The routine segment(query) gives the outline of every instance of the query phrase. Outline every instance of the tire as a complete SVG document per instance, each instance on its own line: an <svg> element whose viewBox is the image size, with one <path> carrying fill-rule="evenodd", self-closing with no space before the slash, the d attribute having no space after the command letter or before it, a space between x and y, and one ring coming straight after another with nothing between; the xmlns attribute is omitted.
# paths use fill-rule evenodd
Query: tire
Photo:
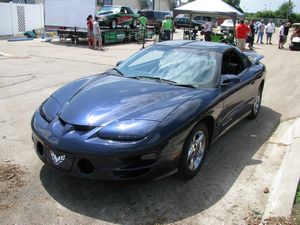
<svg viewBox="0 0 300 225"><path fill-rule="evenodd" d="M254 102L252 107L251 112L249 116L246 118L252 120L256 118L259 113L261 106L262 94L262 90L263 90L262 86L260 86L257 91L256 95L254 99Z"/></svg>
<svg viewBox="0 0 300 225"><path fill-rule="evenodd" d="M114 18L111 22L111 28L114 29L117 27L117 20L115 19Z"/></svg>
<svg viewBox="0 0 300 225"><path fill-rule="evenodd" d="M197 175L201 168L205 157L206 150L208 149L208 145L209 135L207 127L203 122L200 123L194 127L186 139L182 150L180 161L178 167L178 175L182 178L186 179L190 179Z"/></svg>
<svg viewBox="0 0 300 225"><path fill-rule="evenodd" d="M132 28L136 28L137 26L137 20L135 19L133 19L131 24L130 27Z"/></svg>

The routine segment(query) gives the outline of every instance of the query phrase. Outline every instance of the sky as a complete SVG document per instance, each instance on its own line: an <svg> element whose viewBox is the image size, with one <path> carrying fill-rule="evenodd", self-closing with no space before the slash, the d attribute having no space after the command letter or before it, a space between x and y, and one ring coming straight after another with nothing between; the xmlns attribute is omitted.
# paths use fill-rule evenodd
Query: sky
<svg viewBox="0 0 300 225"><path fill-rule="evenodd" d="M271 11L277 10L280 5L289 0L241 0L240 5L244 12L254 12L266 10L273 10ZM293 12L298 13L300 13L300 0L292 0L292 2L296 5L293 10Z"/></svg>

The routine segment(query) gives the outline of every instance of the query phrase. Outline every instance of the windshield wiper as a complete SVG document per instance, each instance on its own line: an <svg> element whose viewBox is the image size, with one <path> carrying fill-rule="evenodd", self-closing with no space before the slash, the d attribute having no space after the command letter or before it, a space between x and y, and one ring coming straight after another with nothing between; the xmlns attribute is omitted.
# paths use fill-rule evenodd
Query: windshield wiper
<svg viewBox="0 0 300 225"><path fill-rule="evenodd" d="M124 76L124 74L117 68L113 68L113 70L117 72L122 76Z"/></svg>
<svg viewBox="0 0 300 225"><path fill-rule="evenodd" d="M156 77L146 76L141 75L139 76L134 76L129 78L140 79L147 79L154 80L162 82L162 79L160 77Z"/></svg>
<svg viewBox="0 0 300 225"><path fill-rule="evenodd" d="M196 87L190 84L182 84L178 83L175 81L162 78L158 77L142 76L135 76L130 78L141 79L139 78L144 79L150 79L158 81L167 83L172 85L185 87L196 88Z"/></svg>
<svg viewBox="0 0 300 225"><path fill-rule="evenodd" d="M173 85L177 86L186 87L195 88L195 89L197 88L193 85L189 84L184 84L174 83Z"/></svg>

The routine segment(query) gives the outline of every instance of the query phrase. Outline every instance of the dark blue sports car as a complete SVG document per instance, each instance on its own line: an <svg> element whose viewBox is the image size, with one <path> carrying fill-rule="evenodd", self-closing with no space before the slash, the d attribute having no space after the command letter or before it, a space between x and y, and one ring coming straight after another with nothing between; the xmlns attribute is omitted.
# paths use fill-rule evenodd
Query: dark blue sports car
<svg viewBox="0 0 300 225"><path fill-rule="evenodd" d="M102 74L86 77L72 82L61 88L48 98L33 115L32 124L34 146L38 155L43 162L58 171L71 175L89 178L107 180L136 180L158 178L176 172L183 178L192 178L199 172L206 152L209 146L214 140L240 120L244 118L254 119L259 113L264 85L266 70L265 66L258 61L263 57L255 54L244 53L232 46L224 44L194 41L167 41L149 47L135 54L125 61L121 62L117 67Z"/></svg>

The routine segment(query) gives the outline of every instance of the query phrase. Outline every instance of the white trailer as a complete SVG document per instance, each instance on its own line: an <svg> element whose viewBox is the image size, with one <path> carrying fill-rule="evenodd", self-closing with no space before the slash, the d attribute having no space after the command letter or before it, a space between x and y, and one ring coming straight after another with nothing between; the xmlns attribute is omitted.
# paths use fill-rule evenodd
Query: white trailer
<svg viewBox="0 0 300 225"><path fill-rule="evenodd" d="M86 18L90 15L95 15L96 11L96 0L45 0L45 29L55 29L63 27L66 28L73 28L75 27L81 29L86 27Z"/></svg>

